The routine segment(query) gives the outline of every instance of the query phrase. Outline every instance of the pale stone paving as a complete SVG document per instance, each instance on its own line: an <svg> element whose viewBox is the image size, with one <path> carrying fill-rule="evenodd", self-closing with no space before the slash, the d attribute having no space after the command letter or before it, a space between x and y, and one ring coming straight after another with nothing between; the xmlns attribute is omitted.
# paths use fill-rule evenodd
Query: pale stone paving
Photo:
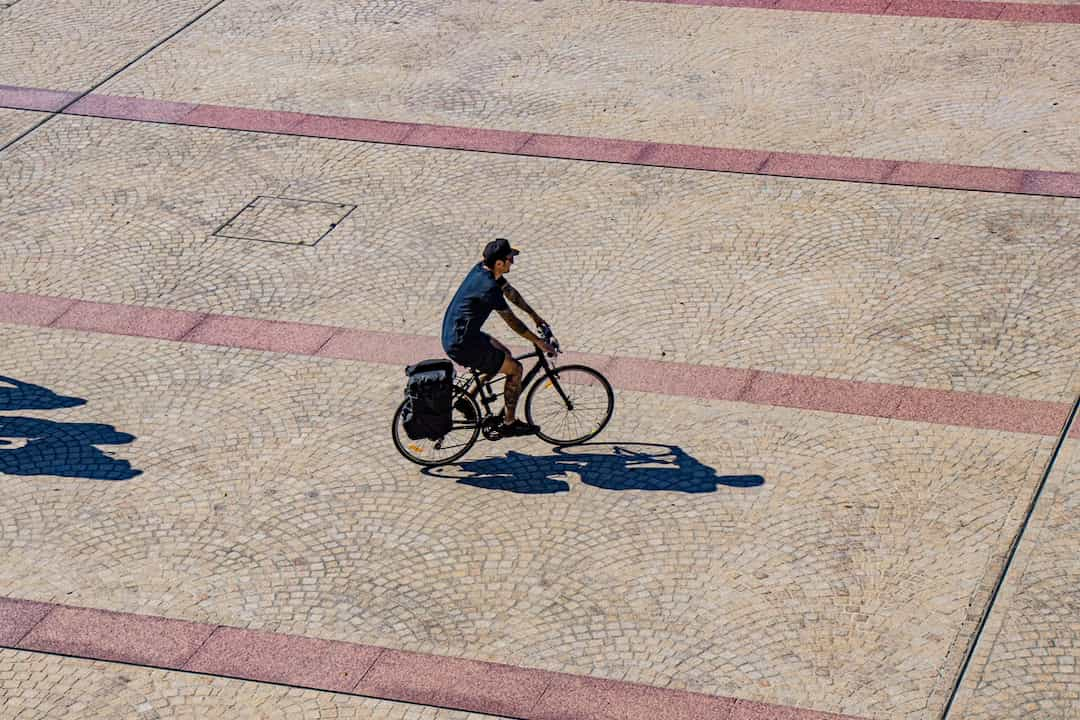
<svg viewBox="0 0 1080 720"><path fill-rule="evenodd" d="M426 475L395 453L388 428L404 382L402 367L0 324L1 375L40 385L37 404L9 402L0 417L0 595L392 647L893 720L939 717L1056 438L619 391L613 423L594 444L557 451L532 438L479 444L460 464ZM60 116L0 155L0 290L434 336L450 296L487 239L504 234L525 250L510 279L555 327L567 349L1071 403L1080 389L1080 200L787 179L403 147ZM229 1L103 87L107 94L507 130L1066 171L1080 170L1078 26L751 10L600 1ZM953 718L1070 718L1080 712L1076 514L1080 443L1071 442L1048 484L954 709ZM481 720L484 716L189 674L0 649L0 713L4 718L233 717ZM210 7L213 0L0 2L0 84L83 92ZM0 109L0 145L46 115Z"/></svg>
<svg viewBox="0 0 1080 720"><path fill-rule="evenodd" d="M567 349L1062 401L1072 400L1066 385L1077 367L1074 331L1080 320L1080 200L813 181L540 159L61 117L9 151L0 173L0 213L9 219L9 240L0 245L0 287L7 290L436 336L449 299L488 238L508 236L525 250L509 278L555 327ZM211 236L259 194L358 206L317 245L305 247ZM332 209L304 238L317 239L345 208ZM494 333L510 333L494 318Z"/></svg>
<svg viewBox="0 0 1080 720"><path fill-rule="evenodd" d="M73 91L86 90L103 80L156 42L182 26L212 4L215 0L78 0L59 2L51 0L22 0L0 15L0 84Z"/></svg>
<svg viewBox="0 0 1080 720"><path fill-rule="evenodd" d="M482 445L441 475L424 475L397 455L389 440L390 415L401 397L402 368L67 331L2 326L6 358L21 380L88 401L77 408L6 413L57 423L37 433L55 439L33 476L0 475L0 595L262 629L583 674L873 717L922 718L939 707L1012 535L1054 439L620 391L614 420L597 444L557 452L533 439ZM93 475L126 481L53 476L72 423L99 423L112 427Z"/></svg>
<svg viewBox="0 0 1080 720"><path fill-rule="evenodd" d="M0 146L4 145L17 137L22 133L33 126L46 116L46 113L0 108Z"/></svg>
<svg viewBox="0 0 1080 720"><path fill-rule="evenodd" d="M1066 720L1080 716L1080 594L1080 562L1075 551L1080 544L1080 442L1070 440L1063 449L1023 540L1007 582L995 606L967 681L961 690L953 717L974 720L1029 717L1045 720Z"/></svg>
<svg viewBox="0 0 1080 720"><path fill-rule="evenodd" d="M282 4L235 0L220 8L175 41L103 88L109 94L474 127L836 155L1070 171L1080 168L1080 79L1069 59L1080 56L1080 32L1075 25L1027 24L682 6L632 2L437 0L356 3L348 0Z"/></svg>
<svg viewBox="0 0 1080 720"><path fill-rule="evenodd" d="M120 718L195 720L218 718L264 720L500 720L495 716L485 715L217 677L11 650L0 649L0 711L6 720L52 720L63 717L85 720L116 720Z"/></svg>

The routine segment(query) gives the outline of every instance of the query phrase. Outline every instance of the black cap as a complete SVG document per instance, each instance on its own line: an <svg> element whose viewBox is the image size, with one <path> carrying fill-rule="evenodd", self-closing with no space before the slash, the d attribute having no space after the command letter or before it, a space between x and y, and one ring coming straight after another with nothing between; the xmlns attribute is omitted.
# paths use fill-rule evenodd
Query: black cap
<svg viewBox="0 0 1080 720"><path fill-rule="evenodd" d="M485 246L483 253L484 264L491 268L497 260L502 260L510 256L517 255L520 251L511 247L509 240L502 238L496 238Z"/></svg>

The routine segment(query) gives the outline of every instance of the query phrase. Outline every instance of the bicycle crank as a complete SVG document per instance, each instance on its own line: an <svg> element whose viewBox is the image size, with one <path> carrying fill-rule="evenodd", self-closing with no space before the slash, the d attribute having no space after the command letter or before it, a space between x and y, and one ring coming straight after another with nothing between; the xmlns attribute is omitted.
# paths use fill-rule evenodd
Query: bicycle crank
<svg viewBox="0 0 1080 720"><path fill-rule="evenodd" d="M499 431L499 427L501 424L501 419L497 416L489 416L482 421L481 431L485 438L490 441L497 441L503 438Z"/></svg>

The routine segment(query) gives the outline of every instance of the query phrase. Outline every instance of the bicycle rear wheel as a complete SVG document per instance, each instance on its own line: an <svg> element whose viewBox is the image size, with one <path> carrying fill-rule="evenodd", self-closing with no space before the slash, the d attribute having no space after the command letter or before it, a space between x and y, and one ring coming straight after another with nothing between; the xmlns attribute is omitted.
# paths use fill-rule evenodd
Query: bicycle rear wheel
<svg viewBox="0 0 1080 720"><path fill-rule="evenodd" d="M418 439L414 440L409 438L404 429L403 421L404 401L398 407L393 418L392 435L395 446L404 457L414 463L425 466L436 466L448 464L460 458L476 443L480 430L480 410L475 400L455 386L452 397L451 430L439 440Z"/></svg>
<svg viewBox="0 0 1080 720"><path fill-rule="evenodd" d="M525 413L527 421L541 426L537 436L547 442L557 445L571 445L586 442L601 432L612 417L614 405L614 395L610 384L604 376L594 369L580 365L565 365L552 370L549 375L540 377L530 388L525 403Z"/></svg>

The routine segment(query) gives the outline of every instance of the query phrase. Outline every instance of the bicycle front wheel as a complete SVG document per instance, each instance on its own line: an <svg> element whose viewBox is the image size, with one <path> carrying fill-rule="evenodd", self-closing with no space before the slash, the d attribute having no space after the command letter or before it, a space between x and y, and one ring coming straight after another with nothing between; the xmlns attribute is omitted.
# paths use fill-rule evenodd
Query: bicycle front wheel
<svg viewBox="0 0 1080 720"><path fill-rule="evenodd" d="M437 440L420 439L412 441L405 432L403 422L404 401L398 406L393 419L392 436L395 447L407 459L417 464L430 467L443 465L453 462L463 456L476 442L480 431L480 411L476 401L458 388L454 388L452 399L451 429L447 434Z"/></svg>
<svg viewBox="0 0 1080 720"><path fill-rule="evenodd" d="M525 404L525 414L528 421L539 426L538 438L555 445L571 445L586 442L601 432L610 420L614 406L614 395L610 384L604 376L594 369L580 365L566 365L554 369L545 377L541 377L530 387Z"/></svg>

